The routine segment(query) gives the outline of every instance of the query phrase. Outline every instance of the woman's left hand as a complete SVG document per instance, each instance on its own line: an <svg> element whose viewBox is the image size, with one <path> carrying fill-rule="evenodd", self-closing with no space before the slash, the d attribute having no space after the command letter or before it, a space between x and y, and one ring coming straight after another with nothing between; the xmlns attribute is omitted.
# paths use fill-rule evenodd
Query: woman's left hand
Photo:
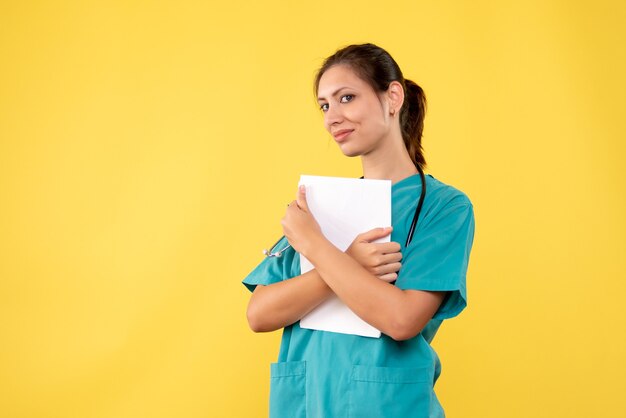
<svg viewBox="0 0 626 418"><path fill-rule="evenodd" d="M325 239L319 225L309 210L306 198L306 189L304 185L298 187L297 198L288 205L285 215L281 221L284 234L291 246L298 252L302 254L306 257L311 248L321 239Z"/></svg>

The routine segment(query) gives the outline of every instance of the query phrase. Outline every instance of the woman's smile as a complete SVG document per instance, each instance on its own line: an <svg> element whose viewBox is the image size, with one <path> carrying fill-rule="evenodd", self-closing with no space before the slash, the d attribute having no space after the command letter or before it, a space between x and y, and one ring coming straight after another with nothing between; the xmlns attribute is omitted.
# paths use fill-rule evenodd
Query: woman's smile
<svg viewBox="0 0 626 418"><path fill-rule="evenodd" d="M344 141L354 130L348 129L343 129L333 133L333 137L335 138L336 142L340 143Z"/></svg>

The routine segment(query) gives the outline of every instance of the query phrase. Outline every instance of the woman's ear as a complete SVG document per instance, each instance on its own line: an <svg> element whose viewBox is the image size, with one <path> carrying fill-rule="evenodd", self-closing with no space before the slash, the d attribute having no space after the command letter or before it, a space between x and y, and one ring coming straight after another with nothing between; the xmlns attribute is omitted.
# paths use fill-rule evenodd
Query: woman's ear
<svg viewBox="0 0 626 418"><path fill-rule="evenodd" d="M399 113L404 101L404 91L401 84L397 81L392 81L389 86L386 92L386 96L389 104L389 110L390 114Z"/></svg>

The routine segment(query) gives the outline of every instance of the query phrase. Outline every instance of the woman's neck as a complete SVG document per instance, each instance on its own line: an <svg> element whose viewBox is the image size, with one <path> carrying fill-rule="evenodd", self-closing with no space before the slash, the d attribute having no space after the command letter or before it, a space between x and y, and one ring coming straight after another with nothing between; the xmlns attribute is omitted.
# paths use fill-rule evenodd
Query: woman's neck
<svg viewBox="0 0 626 418"><path fill-rule="evenodd" d="M390 141L385 145L361 157L364 178L369 179L388 179L395 183L419 172L410 157L403 142L396 140Z"/></svg>
<svg viewBox="0 0 626 418"><path fill-rule="evenodd" d="M418 173L418 171L414 164L410 161L410 166L406 167L395 166L390 168L380 167L372 167L368 169L364 165L363 172L364 178L369 179L387 179L392 181L392 185L408 177Z"/></svg>

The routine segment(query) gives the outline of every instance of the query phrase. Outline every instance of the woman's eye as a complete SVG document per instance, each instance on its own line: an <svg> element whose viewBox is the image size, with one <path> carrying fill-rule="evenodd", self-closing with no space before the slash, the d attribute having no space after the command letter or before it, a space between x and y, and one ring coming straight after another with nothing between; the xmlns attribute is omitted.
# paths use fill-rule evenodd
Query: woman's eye
<svg viewBox="0 0 626 418"><path fill-rule="evenodd" d="M341 97L340 100L341 103L347 103L351 101L354 97L354 95L352 95L348 94ZM327 112L329 104L325 103L320 105L320 109L325 112L326 110Z"/></svg>

